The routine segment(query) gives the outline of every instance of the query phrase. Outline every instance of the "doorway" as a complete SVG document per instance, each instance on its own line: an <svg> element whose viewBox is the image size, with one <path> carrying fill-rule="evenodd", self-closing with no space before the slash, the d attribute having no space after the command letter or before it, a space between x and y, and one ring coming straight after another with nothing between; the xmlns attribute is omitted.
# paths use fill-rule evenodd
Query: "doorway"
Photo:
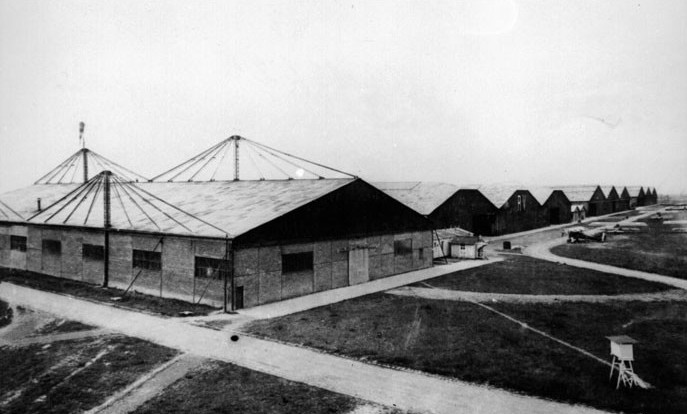
<svg viewBox="0 0 687 414"><path fill-rule="evenodd" d="M553 207L549 209L549 224L560 224L560 208L558 207Z"/></svg>
<svg viewBox="0 0 687 414"><path fill-rule="evenodd" d="M242 286L237 286L235 289L235 308L236 310L245 308L244 307L244 287Z"/></svg>
<svg viewBox="0 0 687 414"><path fill-rule="evenodd" d="M349 278L349 285L355 285L369 281L369 249L365 248L359 248L357 249L349 250L348 272Z"/></svg>

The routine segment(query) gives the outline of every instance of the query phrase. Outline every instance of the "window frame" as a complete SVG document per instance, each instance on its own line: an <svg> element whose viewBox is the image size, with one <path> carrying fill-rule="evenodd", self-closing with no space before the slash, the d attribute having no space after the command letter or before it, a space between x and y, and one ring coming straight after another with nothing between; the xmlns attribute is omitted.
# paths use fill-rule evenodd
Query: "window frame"
<svg viewBox="0 0 687 414"><path fill-rule="evenodd" d="M194 278L211 280L223 280L229 277L230 268L228 260L214 258L203 256L194 256ZM208 269L213 269L212 276L207 274Z"/></svg>
<svg viewBox="0 0 687 414"><path fill-rule="evenodd" d="M281 258L281 266L282 274L290 274L304 272L310 272L314 271L314 256L313 251L305 251L307 252L282 253Z"/></svg>
<svg viewBox="0 0 687 414"><path fill-rule="evenodd" d="M132 249L132 268L142 269L154 271L161 271L162 267L162 259L161 252L144 250L136 249Z"/></svg>
<svg viewBox="0 0 687 414"><path fill-rule="evenodd" d="M104 261L105 257L104 246L102 245L98 245L86 243L82 243L82 259L92 261Z"/></svg>
<svg viewBox="0 0 687 414"><path fill-rule="evenodd" d="M54 255L57 256L61 255L62 251L61 246L61 240L47 239L42 239L42 254Z"/></svg>
<svg viewBox="0 0 687 414"><path fill-rule="evenodd" d="M26 252L27 250L27 244L28 240L26 236L14 235L10 235L10 251Z"/></svg>
<svg viewBox="0 0 687 414"><path fill-rule="evenodd" d="M412 238L405 238L403 239L394 240L394 256L405 256L412 255L413 247Z"/></svg>

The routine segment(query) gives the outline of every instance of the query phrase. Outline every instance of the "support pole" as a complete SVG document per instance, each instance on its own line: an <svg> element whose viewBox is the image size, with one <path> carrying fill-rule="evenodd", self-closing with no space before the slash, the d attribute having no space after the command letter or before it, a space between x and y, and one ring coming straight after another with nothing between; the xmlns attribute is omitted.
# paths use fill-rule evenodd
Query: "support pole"
<svg viewBox="0 0 687 414"><path fill-rule="evenodd" d="M83 169L83 181L84 183L88 181L88 165L87 154L88 150L86 149L84 136L85 127L85 123L80 121L79 126L79 139L82 145Z"/></svg>
<svg viewBox="0 0 687 414"><path fill-rule="evenodd" d="M234 274L235 276L235 270L234 272L235 267L233 264L235 263L234 250L232 246L231 255L232 270L231 273L231 310L234 311L235 309L235 279Z"/></svg>
<svg viewBox="0 0 687 414"><path fill-rule="evenodd" d="M227 287L228 283L227 276L228 271L231 270L233 274L233 262L231 268L224 272L224 311L226 314L227 310ZM229 247L228 234L225 239L225 258L228 257L228 251ZM225 259L225 263L222 264L226 266L226 261Z"/></svg>
<svg viewBox="0 0 687 414"><path fill-rule="evenodd" d="M234 181L238 181L239 179L239 141L241 137L237 135L230 137L232 138L234 142L235 156L235 166L234 177ZM233 300L232 302L232 308L233 306Z"/></svg>
<svg viewBox="0 0 687 414"><path fill-rule="evenodd" d="M84 148L80 151L82 151L83 165L83 181L84 183L88 181L88 149Z"/></svg>
<svg viewBox="0 0 687 414"><path fill-rule="evenodd" d="M104 227L104 276L103 287L108 287L109 279L109 236L111 225L111 200L110 185L111 171L102 171L104 185L103 192Z"/></svg>

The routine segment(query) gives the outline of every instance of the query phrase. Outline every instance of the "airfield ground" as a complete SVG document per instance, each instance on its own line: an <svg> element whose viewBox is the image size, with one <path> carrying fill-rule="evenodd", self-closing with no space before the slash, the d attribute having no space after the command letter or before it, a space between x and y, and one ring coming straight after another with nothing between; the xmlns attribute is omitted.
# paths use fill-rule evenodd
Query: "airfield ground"
<svg viewBox="0 0 687 414"><path fill-rule="evenodd" d="M687 293L663 284L509 254L505 260L399 288L272 319L257 320L241 327L247 334L375 364L452 378L558 401L609 410L638 413L687 413ZM0 412L67 412L90 409L119 396L117 392L182 356L177 350L73 321L65 321L49 315L18 330L15 323L31 312L14 307L15 314L0 300ZM231 409L237 412L294 412L397 413L402 411L218 361L205 359L186 370L157 383L161 391L149 396L137 390L140 403L129 406L138 412L214 412ZM557 254L686 279L686 233L647 231L636 234L611 235L606 244L563 245L554 249ZM605 336L625 334L637 339L635 370L653 389L617 389L608 379L609 346ZM112 305L111 298L123 292L43 276L0 269L0 281L76 296ZM185 309L200 315L213 313L213 308L135 294L115 306L161 315L174 315ZM562 236L561 229L550 229L512 238L514 245L531 245ZM685 220L684 212L664 213L664 223ZM208 329L233 329L232 325L208 319ZM102 413L117 412L119 406L104 407ZM494 240L488 255L496 254Z"/></svg>

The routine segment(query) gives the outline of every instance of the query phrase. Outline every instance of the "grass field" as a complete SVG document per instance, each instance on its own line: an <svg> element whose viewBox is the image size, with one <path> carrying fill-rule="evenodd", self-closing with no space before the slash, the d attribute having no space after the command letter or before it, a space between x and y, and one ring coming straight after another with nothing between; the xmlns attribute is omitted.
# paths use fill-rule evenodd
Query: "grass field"
<svg viewBox="0 0 687 414"><path fill-rule="evenodd" d="M551 252L561 256L654 273L680 278L687 279L687 233L673 233L648 231L634 234L622 234L618 235L610 234L605 243L569 244L554 247Z"/></svg>
<svg viewBox="0 0 687 414"><path fill-rule="evenodd" d="M0 346L0 413L62 413L82 411L97 406L113 393L131 383L157 365L172 358L176 351L136 339L119 336L108 336L81 340L53 342L49 344L39 344L22 347Z"/></svg>
<svg viewBox="0 0 687 414"><path fill-rule="evenodd" d="M582 347L604 359L608 358L608 344L605 336L626 333L638 339L636 371L644 379L658 386L652 390L616 390L608 380L608 367L472 303L428 300L379 293L271 320L256 321L245 328L253 334L317 348L330 352L410 368L572 403L580 403L606 409L652 413L685 413L687 407L687 304L647 303L524 305L495 304L498 310L517 316L527 323Z"/></svg>
<svg viewBox="0 0 687 414"><path fill-rule="evenodd" d="M666 285L604 273L592 270L577 268L523 256L506 256L506 260L492 264L449 274L425 282L435 287L454 290L497 293L524 294L597 294L611 295L616 294L656 292L672 288Z"/></svg>
<svg viewBox="0 0 687 414"><path fill-rule="evenodd" d="M193 413L197 414L216 413L295 413L348 413L361 403L354 398L250 370L232 364L216 361L211 361L170 386L160 395L151 400L134 412L138 414L169 413ZM401 413L389 409L388 413Z"/></svg>
<svg viewBox="0 0 687 414"><path fill-rule="evenodd" d="M113 303L110 298L123 296L124 290L115 288L104 288L87 283L54 277L38 273L0 267L0 282L5 281L46 291L69 294L75 296L82 297L102 302ZM140 310L144 310L164 315L175 316L182 311L190 311L197 315L205 315L218 309L202 304L194 304L176 299L155 297L130 291L121 301L117 302L117 306Z"/></svg>

